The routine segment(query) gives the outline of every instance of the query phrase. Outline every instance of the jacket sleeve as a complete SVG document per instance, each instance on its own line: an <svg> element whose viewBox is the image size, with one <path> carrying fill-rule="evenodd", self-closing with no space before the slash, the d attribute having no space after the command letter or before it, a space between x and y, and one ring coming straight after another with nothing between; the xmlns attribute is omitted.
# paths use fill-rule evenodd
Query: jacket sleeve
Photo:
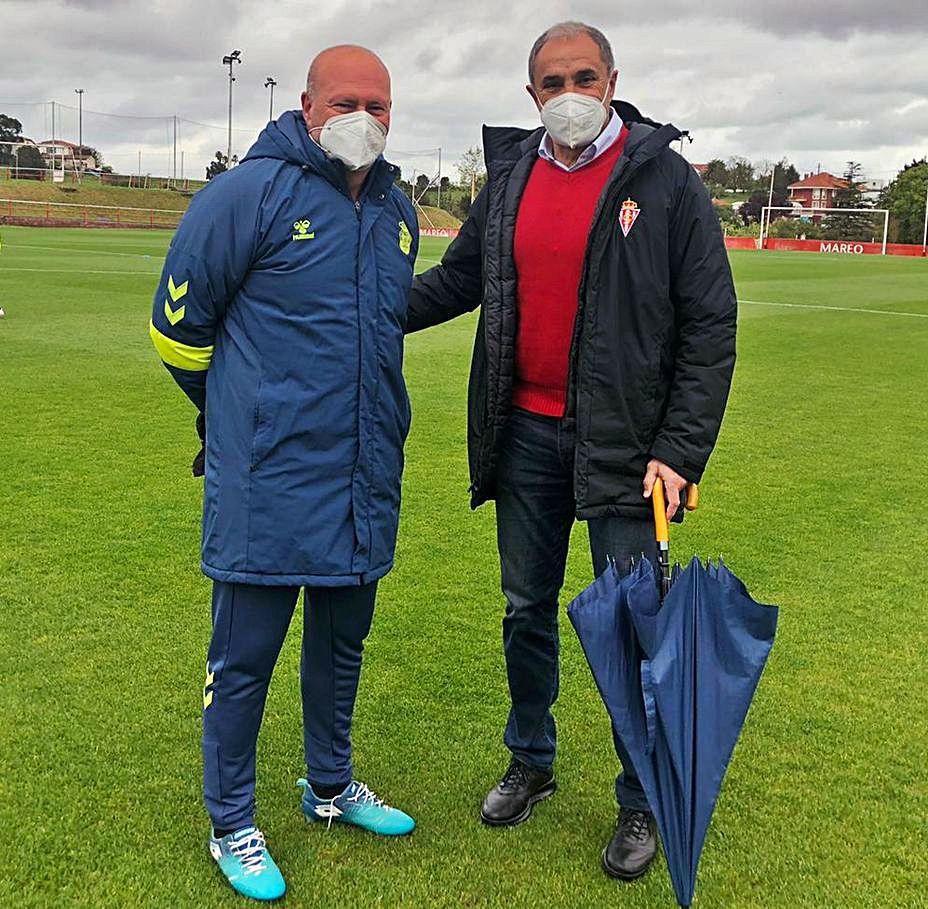
<svg viewBox="0 0 928 909"><path fill-rule="evenodd" d="M255 200L240 190L231 174L212 183L196 194L183 218L171 244L154 298L149 334L164 364L184 392L201 412L205 409L206 378L213 352L216 333L225 311L248 271L254 255L258 214Z"/></svg>
<svg viewBox="0 0 928 909"><path fill-rule="evenodd" d="M409 298L406 332L410 333L442 323L477 308L482 300L482 244L487 204L485 187L480 193L458 235L447 248L440 264L417 276L414 280Z"/></svg>
<svg viewBox="0 0 928 909"><path fill-rule="evenodd" d="M670 227L671 298L675 309L675 348L674 370L664 418L651 449L651 456L666 464L692 482L699 482L718 436L729 393L735 361L737 302L728 259L718 219L708 193L697 174L687 165L687 174Z"/></svg>

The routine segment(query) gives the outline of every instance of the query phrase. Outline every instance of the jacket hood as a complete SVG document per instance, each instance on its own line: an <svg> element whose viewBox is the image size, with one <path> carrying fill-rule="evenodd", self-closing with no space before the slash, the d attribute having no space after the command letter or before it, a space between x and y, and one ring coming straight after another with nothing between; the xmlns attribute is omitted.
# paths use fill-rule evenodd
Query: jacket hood
<svg viewBox="0 0 928 909"><path fill-rule="evenodd" d="M658 153L681 135L680 130L669 124L665 125L644 116L634 105L622 100L612 100L611 107L621 118L630 131L626 144L626 153L630 158L644 160ZM494 127L483 125L484 152L488 173L492 176L495 172L537 148L544 133L544 127L540 126L533 130L516 127Z"/></svg>
<svg viewBox="0 0 928 909"><path fill-rule="evenodd" d="M329 158L320 146L309 137L301 110L285 111L277 120L268 123L242 161L261 159L274 159L283 161L313 172L324 178L337 187L347 192L344 164ZM389 186L395 177L396 167L387 164L381 155L375 162L367 182Z"/></svg>

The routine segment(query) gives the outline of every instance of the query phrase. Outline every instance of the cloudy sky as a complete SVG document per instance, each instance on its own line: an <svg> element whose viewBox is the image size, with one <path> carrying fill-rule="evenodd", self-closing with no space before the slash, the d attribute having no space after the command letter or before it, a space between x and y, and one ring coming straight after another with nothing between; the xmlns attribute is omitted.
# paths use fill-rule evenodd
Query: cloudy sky
<svg viewBox="0 0 928 909"><path fill-rule="evenodd" d="M782 0L746 3L729 0L620 0L579 3L468 0L462 3L314 0L0 0L0 112L16 116L34 140L50 136L51 100L56 100L56 135L77 140L76 87L84 88L83 138L120 171L136 171L140 149L143 172L171 173L174 115L180 116L179 140L187 175L201 176L206 158L226 145L227 73L219 60L233 48L244 51L234 88L234 152L243 153L268 116L267 75L277 79L275 109L297 106L309 59L323 47L343 41L368 45L382 56L393 74L394 118L389 147L396 152L424 151L418 158L395 154L400 163L430 169L436 156L427 150L441 145L446 172L464 149L479 142L481 123L537 125L537 113L524 89L526 56L534 38L550 24L571 17L598 25L612 40L620 75L617 93L653 118L691 130L695 140L684 152L694 162L743 154L754 162L789 157L801 171L842 169L847 159L862 161L868 178L890 179L906 161L928 154L928 3L924 0L849 0L845 2Z"/></svg>

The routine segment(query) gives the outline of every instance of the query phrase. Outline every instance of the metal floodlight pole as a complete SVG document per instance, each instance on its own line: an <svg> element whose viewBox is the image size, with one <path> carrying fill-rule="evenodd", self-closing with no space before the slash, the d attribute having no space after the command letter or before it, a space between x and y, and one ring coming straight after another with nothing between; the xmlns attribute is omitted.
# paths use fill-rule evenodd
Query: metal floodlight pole
<svg viewBox="0 0 928 909"><path fill-rule="evenodd" d="M437 207L441 208L441 187L442 155L442 148L438 147L438 179L437 202Z"/></svg>
<svg viewBox="0 0 928 909"><path fill-rule="evenodd" d="M78 93L79 105L79 143L78 141L79 148L83 148L82 137L82 98L84 91L81 87L74 90L77 95Z"/></svg>
<svg viewBox="0 0 928 909"><path fill-rule="evenodd" d="M227 166L231 165L232 133L232 85L235 80L233 73L233 64L242 62L241 58L242 50L233 50L230 54L223 56L222 63L229 66L229 88L228 111L228 135L227 158Z"/></svg>
<svg viewBox="0 0 928 909"><path fill-rule="evenodd" d="M279 83L272 77L268 76L263 86L271 88L270 89L269 120L273 120L273 109L274 87Z"/></svg>
<svg viewBox="0 0 928 909"><path fill-rule="evenodd" d="M776 167L778 165L774 164L771 174L768 196L768 203L766 208L767 228L767 232L769 233L770 210L772 206L772 199L774 188L774 183ZM764 231L764 224L763 220L764 216L764 212L762 209L760 244L760 248L763 249Z"/></svg>
<svg viewBox="0 0 928 909"><path fill-rule="evenodd" d="M923 233L923 254L928 252L928 181L926 181L925 215Z"/></svg>

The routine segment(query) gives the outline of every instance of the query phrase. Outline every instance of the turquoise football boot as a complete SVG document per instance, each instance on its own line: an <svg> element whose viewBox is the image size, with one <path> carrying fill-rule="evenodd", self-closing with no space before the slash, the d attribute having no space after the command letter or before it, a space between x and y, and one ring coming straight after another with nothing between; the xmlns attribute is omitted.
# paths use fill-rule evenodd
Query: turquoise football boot
<svg viewBox="0 0 928 909"><path fill-rule="evenodd" d="M253 899L266 901L278 899L284 895L286 888L284 878L267 849L263 833L254 826L248 826L218 839L211 834L209 842L210 852L231 885L238 893Z"/></svg>
<svg viewBox="0 0 928 909"><path fill-rule="evenodd" d="M329 827L335 821L360 827L379 835L388 836L402 836L411 833L415 827L415 821L405 813L388 805L364 784L353 780L342 793L330 799L318 798L306 779L298 779L298 785L303 789L302 810L307 819L314 822L325 821Z"/></svg>

